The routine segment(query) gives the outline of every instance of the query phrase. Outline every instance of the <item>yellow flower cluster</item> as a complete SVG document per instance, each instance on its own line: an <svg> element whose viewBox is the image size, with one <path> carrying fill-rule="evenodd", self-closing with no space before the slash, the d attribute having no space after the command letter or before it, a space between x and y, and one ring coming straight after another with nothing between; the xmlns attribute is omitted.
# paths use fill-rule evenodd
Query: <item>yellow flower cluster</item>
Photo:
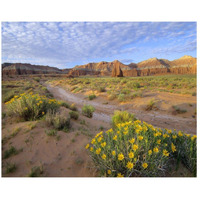
<svg viewBox="0 0 200 200"><path fill-rule="evenodd" d="M118 160L122 161L124 158L124 156L121 152L118 156Z"/></svg>
<svg viewBox="0 0 200 200"><path fill-rule="evenodd" d="M143 163L142 166L145 170L148 166L148 164L147 163Z"/></svg>
<svg viewBox="0 0 200 200"><path fill-rule="evenodd" d="M176 150L176 148L174 144L172 142L171 146L172 152L175 152Z"/></svg>
<svg viewBox="0 0 200 200"><path fill-rule="evenodd" d="M190 134L184 134L181 132L172 131L167 129L163 130L159 128L155 128L151 125L147 123L137 120L133 122L128 122L117 124L117 129L108 129L105 133L102 131L96 134L96 135L91 141L91 148L89 143L86 147L99 165L106 167L104 173L110 176L124 177L127 173L125 169L128 171L141 170L145 173L152 169L152 163L155 165L156 162L158 168L164 164L160 161L165 162L171 157L178 147L175 146L177 141L175 139L183 136L189 138L191 137L192 141L196 139L196 136L190 136ZM173 138L173 143L171 142Z"/></svg>
<svg viewBox="0 0 200 200"><path fill-rule="evenodd" d="M169 152L165 149L163 151L163 155L168 157L169 156Z"/></svg>
<svg viewBox="0 0 200 200"><path fill-rule="evenodd" d="M133 163L129 161L126 166L130 171L134 166L134 163Z"/></svg>

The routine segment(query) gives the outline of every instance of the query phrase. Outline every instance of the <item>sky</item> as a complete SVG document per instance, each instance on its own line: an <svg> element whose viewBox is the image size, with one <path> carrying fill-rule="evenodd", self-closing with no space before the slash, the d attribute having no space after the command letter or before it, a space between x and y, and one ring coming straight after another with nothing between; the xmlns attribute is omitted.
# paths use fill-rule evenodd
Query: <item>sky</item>
<svg viewBox="0 0 200 200"><path fill-rule="evenodd" d="M61 69L67 68L71 68L77 65L88 64L86 63L92 62L109 61L118 60L125 64L128 64L132 62L137 63L144 60L155 57L171 60L177 59L185 55L190 55L196 58L197 44L197 26L196 22L2 22L2 63L7 62L15 63L15 62L36 64L57 67Z"/></svg>

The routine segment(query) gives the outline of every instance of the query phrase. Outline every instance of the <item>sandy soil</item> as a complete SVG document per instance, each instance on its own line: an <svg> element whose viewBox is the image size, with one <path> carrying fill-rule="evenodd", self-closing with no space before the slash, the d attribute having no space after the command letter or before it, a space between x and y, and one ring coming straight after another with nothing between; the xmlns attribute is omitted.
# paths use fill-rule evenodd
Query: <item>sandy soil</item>
<svg viewBox="0 0 200 200"><path fill-rule="evenodd" d="M44 121L20 122L17 123L13 121L12 123L7 122L7 125L3 127L2 134L2 138L8 137L18 128L21 130L13 137L6 142L2 147L2 157L4 152L10 148L10 146L14 146L17 150L22 149L18 154L2 160L2 177L24 177L29 175L32 167L39 167L43 169L43 174L40 176L51 177L92 177L97 176L97 174L91 159L86 151L85 146L91 139L95 135L100 131L98 126L101 126L108 130L109 125L103 122L99 123L94 119L90 119L80 115L78 120L71 120L71 130L67 133L58 130L57 135L59 138L55 136L47 136L45 131L51 129L51 127L47 127ZM7 174L5 172L7 162L8 163L15 163L17 168L15 172ZM69 110L63 107L61 109L64 114L68 114ZM79 123L84 120L85 124ZM29 128L33 125L34 128Z"/></svg>

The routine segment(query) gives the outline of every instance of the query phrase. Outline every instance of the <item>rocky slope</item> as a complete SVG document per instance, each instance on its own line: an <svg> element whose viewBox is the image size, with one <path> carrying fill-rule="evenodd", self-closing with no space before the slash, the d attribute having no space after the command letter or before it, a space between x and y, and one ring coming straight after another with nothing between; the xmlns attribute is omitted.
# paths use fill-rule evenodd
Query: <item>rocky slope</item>
<svg viewBox="0 0 200 200"><path fill-rule="evenodd" d="M87 75L93 75L110 76L112 73L112 71L115 66L119 66L121 70L128 70L133 69L133 68L132 64L131 66L125 65L117 60L116 60L112 62L107 62L103 61L98 63L89 63L85 65L82 65L74 67L74 68L68 73L74 76Z"/></svg>
<svg viewBox="0 0 200 200"><path fill-rule="evenodd" d="M28 64L24 63L25 64L19 63L10 63L10 65L6 63L2 64L2 74L5 75L15 75L32 74L51 74L62 73L62 70L61 70L57 68L47 66L35 65ZM7 64L6 66L4 65Z"/></svg>
<svg viewBox="0 0 200 200"><path fill-rule="evenodd" d="M67 74L71 77L82 76L86 75L107 76L117 76L114 71L112 75L113 69L117 69L118 72L122 71L123 76L146 76L153 75L176 74L197 74L197 59L191 56L184 56L180 58L172 61L165 59L161 59L153 58L137 63L133 63L126 65L117 60L111 62L107 62L103 61L98 63L89 63L84 65L76 66L71 69L60 69L52 67L27 64L16 63L14 64L10 63L6 63L2 64L2 75L10 75L33 74Z"/></svg>
<svg viewBox="0 0 200 200"><path fill-rule="evenodd" d="M191 56L184 56L180 58L172 61L170 61L166 59L161 59L153 58L137 63L138 64L132 63L128 65L125 65L117 60L110 62L89 63L89 64L77 66L71 70L68 73L74 76L90 75L109 76L117 76L113 74L112 73L113 69L116 67L122 70L123 74L123 76L141 76L158 75L171 74L169 73L176 74L196 74L197 60L197 59Z"/></svg>

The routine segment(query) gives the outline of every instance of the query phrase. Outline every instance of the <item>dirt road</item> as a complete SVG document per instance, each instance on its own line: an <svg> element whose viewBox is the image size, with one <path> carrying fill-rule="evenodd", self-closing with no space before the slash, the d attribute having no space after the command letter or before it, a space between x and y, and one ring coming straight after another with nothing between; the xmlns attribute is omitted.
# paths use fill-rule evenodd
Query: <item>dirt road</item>
<svg viewBox="0 0 200 200"><path fill-rule="evenodd" d="M110 101L109 104L104 104L96 99L92 101L85 99L83 95L77 94L73 94L57 86L53 86L49 84L45 84L45 85L49 91L53 94L56 99L63 100L71 103L75 103L78 108L79 112L84 104L89 104L95 107L95 111L93 115L94 119L110 123L112 114L113 115L114 110L126 110L129 112L134 113L137 118L141 120L151 124L157 127L163 128L174 129L183 131L187 133L196 134L196 119L191 117L184 117L175 115L171 115L160 110L156 111L152 110L153 111L145 111L140 108L138 109L134 107L134 110L132 105L126 104L122 105L118 104L112 104Z"/></svg>

